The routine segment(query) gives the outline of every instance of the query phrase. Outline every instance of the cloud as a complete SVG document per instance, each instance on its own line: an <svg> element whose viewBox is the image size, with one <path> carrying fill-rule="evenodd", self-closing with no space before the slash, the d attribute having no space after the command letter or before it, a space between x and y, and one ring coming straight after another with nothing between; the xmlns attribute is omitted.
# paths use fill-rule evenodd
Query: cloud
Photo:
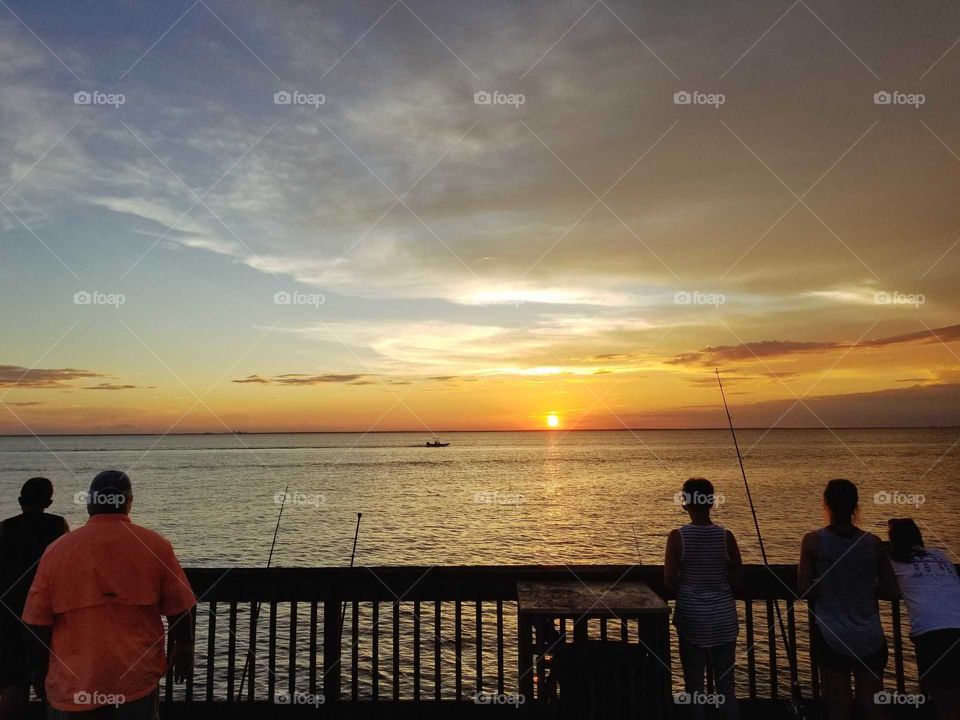
<svg viewBox="0 0 960 720"><path fill-rule="evenodd" d="M107 381L92 385L79 386L71 383L75 381L112 377L104 373L89 370L69 368L51 369L28 368L12 365L0 365L0 387L23 389L54 389L61 388L112 391L143 389L155 389L157 386L141 386L130 384L121 384Z"/></svg>
<svg viewBox="0 0 960 720"><path fill-rule="evenodd" d="M70 368L52 369L27 368L13 365L0 365L0 387L43 389L69 387L70 382L81 379L109 377L102 373L86 370Z"/></svg>
<svg viewBox="0 0 960 720"><path fill-rule="evenodd" d="M360 374L336 374L310 375L298 373L289 373L270 377L264 377L256 374L240 379L231 380L232 382L242 384L256 384L290 386L303 386L327 384L358 384L366 379L368 375Z"/></svg>
<svg viewBox="0 0 960 720"><path fill-rule="evenodd" d="M360 385L406 385L412 383L408 379L365 374L332 374L312 375L301 373L287 373L279 375L265 377L255 374L239 379L232 380L232 383L287 386L305 386L335 384ZM430 381L444 381L455 380L458 376L438 376L424 379Z"/></svg>
<svg viewBox="0 0 960 720"><path fill-rule="evenodd" d="M825 341L815 342L777 341L776 340L745 343L733 346L709 346L699 351L681 353L666 361L667 364L712 367L729 362L748 362L765 358L852 348L882 347L891 345L913 343L949 342L960 340L960 324L933 329L929 329L912 333L854 343Z"/></svg>
<svg viewBox="0 0 960 720"><path fill-rule="evenodd" d="M156 389L156 386L141 386L130 384L117 384L106 382L97 385L89 386L85 386L81 389L88 390L94 390L115 391L141 389Z"/></svg>

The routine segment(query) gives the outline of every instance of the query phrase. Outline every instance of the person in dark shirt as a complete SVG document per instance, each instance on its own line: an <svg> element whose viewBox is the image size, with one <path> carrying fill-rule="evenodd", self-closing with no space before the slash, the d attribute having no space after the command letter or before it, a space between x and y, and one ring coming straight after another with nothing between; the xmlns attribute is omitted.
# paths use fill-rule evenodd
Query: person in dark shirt
<svg viewBox="0 0 960 720"><path fill-rule="evenodd" d="M20 717L23 706L29 699L30 678L29 674L27 630L20 620L28 593L41 557L49 544L70 530L64 517L44 512L52 504L53 485L47 478L35 477L25 481L18 500L23 513L0 522L0 719Z"/></svg>

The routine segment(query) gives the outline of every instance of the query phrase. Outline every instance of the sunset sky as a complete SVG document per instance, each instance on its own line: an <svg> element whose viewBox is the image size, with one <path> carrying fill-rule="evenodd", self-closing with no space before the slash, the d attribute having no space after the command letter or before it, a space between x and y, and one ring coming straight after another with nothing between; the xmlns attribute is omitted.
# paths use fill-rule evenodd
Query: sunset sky
<svg viewBox="0 0 960 720"><path fill-rule="evenodd" d="M560 428L715 427L725 422L712 370L721 368L737 422L745 426L839 426L960 425L960 6L946 2L623 2L316 2L192 0L47 3L4 0L0 16L0 433L370 430L544 429L555 414Z"/></svg>

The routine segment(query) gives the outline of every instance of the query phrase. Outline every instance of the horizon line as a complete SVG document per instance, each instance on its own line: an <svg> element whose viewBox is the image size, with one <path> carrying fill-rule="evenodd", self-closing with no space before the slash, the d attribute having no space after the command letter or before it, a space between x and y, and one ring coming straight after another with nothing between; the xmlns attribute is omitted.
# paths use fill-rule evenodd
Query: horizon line
<svg viewBox="0 0 960 720"><path fill-rule="evenodd" d="M41 433L0 433L0 438L36 437L118 437L141 436L189 436L285 435L342 434L418 434L436 436L440 434L487 433L554 433L558 434L572 432L677 432L690 431L695 432L709 430L729 431L726 426L708 427L654 427L632 428L572 428L484 429L449 429L436 431L410 430L278 430L234 431L161 432L129 432ZM766 431L783 430L939 430L960 429L960 425L927 425L825 426L812 426L783 427L771 426L744 426L736 429L741 430L761 430Z"/></svg>

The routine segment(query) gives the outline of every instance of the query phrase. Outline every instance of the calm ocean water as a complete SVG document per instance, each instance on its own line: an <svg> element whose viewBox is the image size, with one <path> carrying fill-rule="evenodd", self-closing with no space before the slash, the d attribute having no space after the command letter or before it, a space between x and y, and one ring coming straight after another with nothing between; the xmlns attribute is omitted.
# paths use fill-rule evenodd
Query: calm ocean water
<svg viewBox="0 0 960 720"><path fill-rule="evenodd" d="M342 565L348 562L357 511L364 512L357 564L633 563L639 551L644 563L661 563L665 534L686 518L673 498L684 478L700 474L712 479L723 498L715 517L738 534L747 561L760 560L732 443L727 431L703 431L463 433L445 435L449 448L424 448L425 434L314 434L159 436L0 437L0 516L15 514L19 485L29 476L42 473L55 481L57 493L52 510L66 515L73 527L85 522L86 508L73 500L99 469L126 469L135 484L134 519L169 536L185 566L261 565L265 563L282 493L289 492L274 560L280 566ZM955 560L960 546L960 429L804 430L741 431L739 438L772 561L795 562L801 533L822 523L819 497L825 480L839 476L851 478L861 487L862 527L881 533L888 517L909 515L918 519L931 545L942 546Z"/></svg>

